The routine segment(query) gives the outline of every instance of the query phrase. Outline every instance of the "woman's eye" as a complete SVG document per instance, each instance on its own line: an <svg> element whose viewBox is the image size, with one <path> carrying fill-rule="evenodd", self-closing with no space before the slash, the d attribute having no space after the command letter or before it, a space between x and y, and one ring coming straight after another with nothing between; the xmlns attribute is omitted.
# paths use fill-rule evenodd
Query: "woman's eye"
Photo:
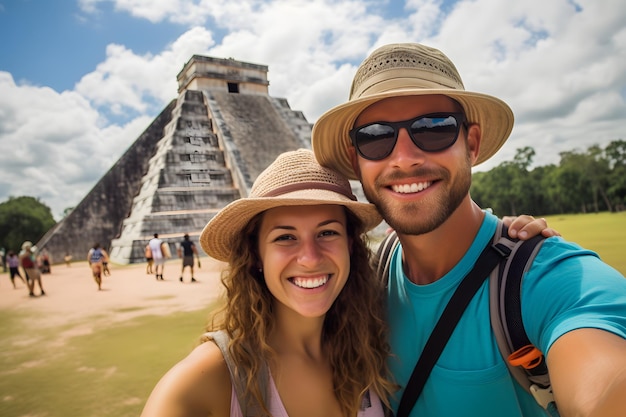
<svg viewBox="0 0 626 417"><path fill-rule="evenodd" d="M292 235L284 234L286 235L280 235L275 238L274 241L284 241L295 240L295 237Z"/></svg>
<svg viewBox="0 0 626 417"><path fill-rule="evenodd" d="M325 230L320 233L320 236L334 236L339 235L339 232L338 232L334 230Z"/></svg>

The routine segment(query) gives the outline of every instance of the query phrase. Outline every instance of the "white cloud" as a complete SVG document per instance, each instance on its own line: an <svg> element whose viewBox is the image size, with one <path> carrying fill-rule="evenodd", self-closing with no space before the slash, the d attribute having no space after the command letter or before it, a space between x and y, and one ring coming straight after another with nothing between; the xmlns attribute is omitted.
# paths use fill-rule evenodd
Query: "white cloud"
<svg viewBox="0 0 626 417"><path fill-rule="evenodd" d="M191 29L170 45L168 49L155 56L148 54L140 56L120 45L111 44L107 48L105 61L97 66L95 71L84 76L76 86L76 91L92 102L96 106L108 106L116 112L120 113L130 109L143 113L149 110L158 111L149 107L149 103L155 101L160 106L175 97L178 88L176 77L185 63L193 54L206 52L208 48L213 42L210 32L200 27Z"/></svg>
<svg viewBox="0 0 626 417"><path fill-rule="evenodd" d="M0 190L5 197L27 195L38 197L53 209L53 215L58 216L67 207L76 204L112 164L109 155L119 155L119 150L129 146L128 135L137 135L142 131L134 123L118 128L117 134L106 134L109 129L100 127L100 116L83 97L74 92L57 93L49 88L15 84L10 74L0 71L0 147L6 151L0 153L0 163L2 174Z"/></svg>

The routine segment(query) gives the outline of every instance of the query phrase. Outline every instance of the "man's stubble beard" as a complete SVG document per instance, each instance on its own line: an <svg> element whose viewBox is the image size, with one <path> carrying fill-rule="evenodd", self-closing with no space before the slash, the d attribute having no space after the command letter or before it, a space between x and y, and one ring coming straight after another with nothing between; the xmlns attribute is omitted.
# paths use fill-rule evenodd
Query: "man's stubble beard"
<svg viewBox="0 0 626 417"><path fill-rule="evenodd" d="M450 183L451 174L443 168L437 172L440 190L437 196L417 202L410 202L401 206L396 202L391 203L380 198L374 190L379 189L378 178L373 189L362 185L363 191L368 201L375 205L387 224L400 234L411 235L419 235L428 233L438 228L450 217L468 195L471 184L471 164L468 153L464 161L465 165L458 170L455 182Z"/></svg>

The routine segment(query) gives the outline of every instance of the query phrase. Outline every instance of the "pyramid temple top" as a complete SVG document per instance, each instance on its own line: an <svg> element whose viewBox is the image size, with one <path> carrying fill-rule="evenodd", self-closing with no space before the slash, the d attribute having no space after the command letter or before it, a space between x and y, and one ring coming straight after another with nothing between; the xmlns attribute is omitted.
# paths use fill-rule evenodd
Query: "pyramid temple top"
<svg viewBox="0 0 626 417"><path fill-rule="evenodd" d="M178 86L178 93L188 90L203 90L245 94L260 94L269 95L268 89L269 83L267 78L268 66L238 61L232 58L227 59L193 55L191 59L187 62L177 76Z"/></svg>

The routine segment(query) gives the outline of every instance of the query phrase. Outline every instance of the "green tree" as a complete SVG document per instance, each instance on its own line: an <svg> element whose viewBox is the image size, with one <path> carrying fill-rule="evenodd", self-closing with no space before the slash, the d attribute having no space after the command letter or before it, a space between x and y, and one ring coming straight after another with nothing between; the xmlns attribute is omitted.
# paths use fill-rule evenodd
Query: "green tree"
<svg viewBox="0 0 626 417"><path fill-rule="evenodd" d="M608 181L607 195L613 204L613 209L617 211L626 209L626 141L620 139L609 143L605 149L605 154L610 170Z"/></svg>
<svg viewBox="0 0 626 417"><path fill-rule="evenodd" d="M609 174L608 161L604 158L602 149L598 145L593 145L584 153L577 151L560 152L561 159L560 168L561 179L560 184L560 191L566 194L571 201L576 201L579 206L579 211L586 212L590 211L612 210L612 207L607 197L608 180ZM602 198L604 205L600 204L599 198Z"/></svg>
<svg viewBox="0 0 626 417"><path fill-rule="evenodd" d="M0 204L0 245L7 250L19 251L23 242L29 240L35 243L56 223L51 213L51 209L34 197L22 196L17 198L11 197L6 201Z"/></svg>
<svg viewBox="0 0 626 417"><path fill-rule="evenodd" d="M626 209L626 141L620 139L612 142L603 149L596 145L591 146L584 152L576 150L559 153L561 158L559 165L549 165L529 170L536 152L532 147L519 148L513 160L504 162L487 172L474 173L472 183L471 193L474 200L482 207L491 207L497 215L517 215L521 213L536 214L573 213L605 210L614 211Z"/></svg>
<svg viewBox="0 0 626 417"><path fill-rule="evenodd" d="M615 168L617 166L626 166L626 141L621 139L610 142L605 149L605 153L611 169Z"/></svg>
<svg viewBox="0 0 626 417"><path fill-rule="evenodd" d="M498 216L509 215L517 215L521 213L531 213L534 205L536 189L528 172L528 168L532 163L535 152L532 147L526 147L517 150L514 161L505 161L488 172L474 174L471 191L473 199L482 207L490 207Z"/></svg>
<svg viewBox="0 0 626 417"><path fill-rule="evenodd" d="M553 164L550 165L538 167L533 170L533 177L536 182L536 186L540 191L540 203L536 209L531 213L540 214L562 214L567 212L569 204L564 198L559 189L559 167Z"/></svg>

